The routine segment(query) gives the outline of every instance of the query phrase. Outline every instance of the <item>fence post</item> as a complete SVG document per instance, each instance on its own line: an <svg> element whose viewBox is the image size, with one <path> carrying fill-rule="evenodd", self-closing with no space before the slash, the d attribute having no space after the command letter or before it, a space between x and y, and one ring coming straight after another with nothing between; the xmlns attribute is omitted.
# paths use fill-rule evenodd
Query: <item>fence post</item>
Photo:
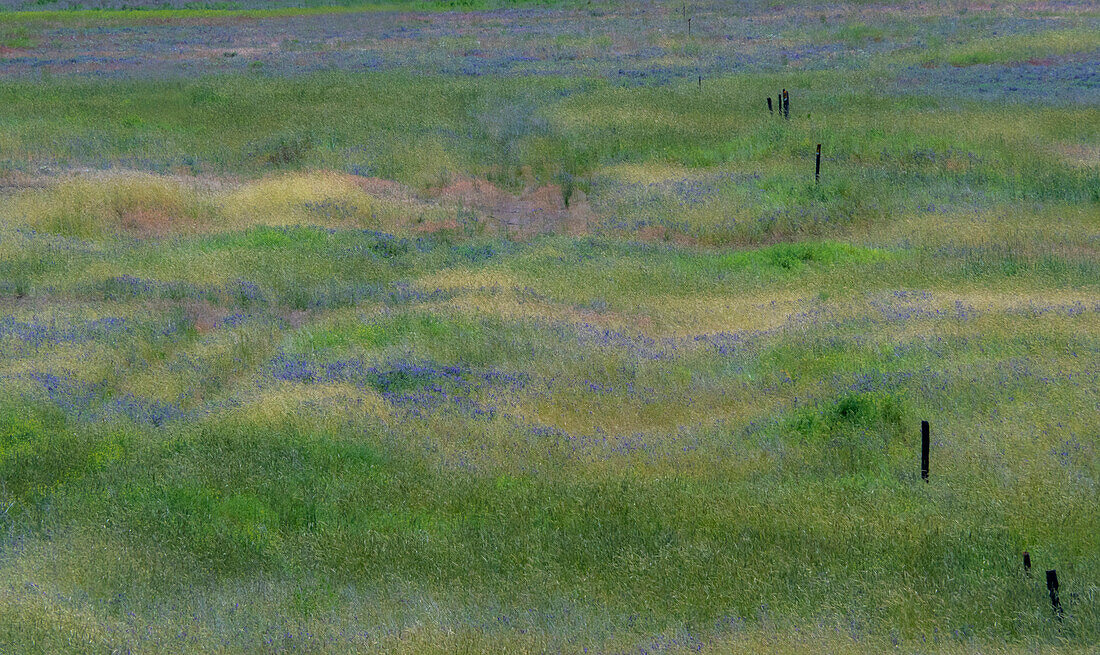
<svg viewBox="0 0 1100 655"><path fill-rule="evenodd" d="M1025 550L1023 553L1023 561L1025 574L1030 577L1031 564L1031 560L1029 552Z"/></svg>
<svg viewBox="0 0 1100 655"><path fill-rule="evenodd" d="M921 476L927 483L929 479L930 457L930 428L928 420L922 420L921 427L922 435L921 458Z"/></svg>
<svg viewBox="0 0 1100 655"><path fill-rule="evenodd" d="M771 97L767 97L767 104L768 110L770 114L773 113L773 105Z"/></svg>
<svg viewBox="0 0 1100 655"><path fill-rule="evenodd" d="M821 144L817 144L816 151L815 176L815 183L819 183L820 179L821 155Z"/></svg>
<svg viewBox="0 0 1100 655"><path fill-rule="evenodd" d="M1057 618L1061 620L1063 616L1063 609L1061 605L1058 593L1059 585L1056 570L1046 570L1047 585L1050 596L1051 604Z"/></svg>

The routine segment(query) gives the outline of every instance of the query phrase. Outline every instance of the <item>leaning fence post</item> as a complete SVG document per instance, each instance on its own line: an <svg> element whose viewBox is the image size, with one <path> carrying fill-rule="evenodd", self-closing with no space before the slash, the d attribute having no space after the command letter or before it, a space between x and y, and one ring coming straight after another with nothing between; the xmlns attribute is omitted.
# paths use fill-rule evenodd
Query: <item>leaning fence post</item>
<svg viewBox="0 0 1100 655"><path fill-rule="evenodd" d="M927 483L929 479L930 447L930 428L928 420L922 420L921 427L922 434L921 457L921 476Z"/></svg>

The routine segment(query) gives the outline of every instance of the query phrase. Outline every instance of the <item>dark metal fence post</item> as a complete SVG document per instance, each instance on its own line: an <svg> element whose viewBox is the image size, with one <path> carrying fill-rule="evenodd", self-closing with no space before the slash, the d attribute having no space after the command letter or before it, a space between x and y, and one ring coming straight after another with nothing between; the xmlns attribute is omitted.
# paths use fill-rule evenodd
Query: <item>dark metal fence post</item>
<svg viewBox="0 0 1100 655"><path fill-rule="evenodd" d="M922 432L921 461L921 477L927 482L929 478L930 459L929 455L930 447L930 427L928 421L922 419L921 428Z"/></svg>
<svg viewBox="0 0 1100 655"><path fill-rule="evenodd" d="M769 112L769 113L773 113L773 103L771 98L770 95L767 99L767 104Z"/></svg>
<svg viewBox="0 0 1100 655"><path fill-rule="evenodd" d="M821 144L817 144L816 151L815 176L815 183L819 183L820 179L821 157Z"/></svg>

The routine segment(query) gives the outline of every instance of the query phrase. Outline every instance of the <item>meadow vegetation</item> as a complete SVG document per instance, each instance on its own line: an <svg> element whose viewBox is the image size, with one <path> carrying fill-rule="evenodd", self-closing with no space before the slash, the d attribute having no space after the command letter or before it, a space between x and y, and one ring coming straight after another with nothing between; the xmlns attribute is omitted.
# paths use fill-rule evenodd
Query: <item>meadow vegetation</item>
<svg viewBox="0 0 1100 655"><path fill-rule="evenodd" d="M675 32L682 3L467 7L469 14L374 9L387 32L355 44L324 28L331 50L391 49L379 69L287 73L273 53L247 55L261 66L224 72L221 55L164 79L142 73L141 51L154 56L199 26L219 30L219 7L166 9L212 15L113 13L96 32L88 14L0 17L0 64L20 73L0 85L0 653L293 652L986 652L1091 653L1100 639L1100 67L1100 15L1089 3L915 6L862 2L842 6L694 3L694 37ZM509 28L529 60L466 73L432 68L447 51L493 61ZM246 19L308 42L329 10L287 9ZM133 39L118 54L57 55L59 33L83 39ZM932 421L932 477L919 478L920 420ZM1065 617L1053 616L1043 570L1058 569ZM767 112L765 97L791 92L790 119ZM999 75L997 95L965 85L972 75ZM763 34L720 38L735 23ZM812 177L816 144L823 152L821 182ZM760 58L737 69L736 52Z"/></svg>

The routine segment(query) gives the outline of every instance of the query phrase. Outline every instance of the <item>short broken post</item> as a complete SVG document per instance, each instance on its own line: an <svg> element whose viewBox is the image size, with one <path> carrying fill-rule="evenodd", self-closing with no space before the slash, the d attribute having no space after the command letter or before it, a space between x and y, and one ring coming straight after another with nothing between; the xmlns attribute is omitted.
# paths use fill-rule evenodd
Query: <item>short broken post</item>
<svg viewBox="0 0 1100 655"><path fill-rule="evenodd" d="M1053 610L1056 616L1060 621L1063 617L1063 609L1061 605L1058 593L1059 584L1057 576L1056 570L1046 570L1047 585Z"/></svg>
<svg viewBox="0 0 1100 655"><path fill-rule="evenodd" d="M1023 553L1023 562L1025 574L1030 577L1031 564L1031 560L1029 552L1025 550Z"/></svg>
<svg viewBox="0 0 1100 655"><path fill-rule="evenodd" d="M921 476L924 481L928 482L929 478L930 450L930 428L928 420L922 420L921 427L922 434L921 457Z"/></svg>

